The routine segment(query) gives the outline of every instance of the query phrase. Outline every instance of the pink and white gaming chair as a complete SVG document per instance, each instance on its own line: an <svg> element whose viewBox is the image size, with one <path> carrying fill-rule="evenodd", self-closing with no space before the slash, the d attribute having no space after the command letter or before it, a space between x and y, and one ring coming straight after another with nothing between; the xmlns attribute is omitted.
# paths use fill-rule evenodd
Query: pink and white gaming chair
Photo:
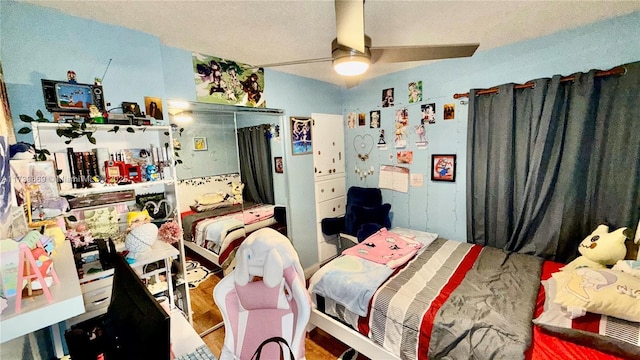
<svg viewBox="0 0 640 360"><path fill-rule="evenodd" d="M289 239L272 228L264 228L254 232L245 239L238 249L236 255L236 268L220 281L213 291L214 299L222 314L225 327L225 338L220 360L239 359L250 359L265 340L276 337L286 340L295 358L291 359L289 349L283 348L284 359L305 360L305 345L306 327L310 318L311 305L310 298L305 286L304 275L298 256ZM261 359L280 359L281 347L275 343L268 343L261 349ZM263 278L253 282L254 276Z"/></svg>

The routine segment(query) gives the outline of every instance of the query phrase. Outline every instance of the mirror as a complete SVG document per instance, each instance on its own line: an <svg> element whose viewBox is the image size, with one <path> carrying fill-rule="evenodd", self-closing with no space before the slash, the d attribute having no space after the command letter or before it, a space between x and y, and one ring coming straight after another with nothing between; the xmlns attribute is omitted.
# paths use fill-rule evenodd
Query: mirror
<svg viewBox="0 0 640 360"><path fill-rule="evenodd" d="M235 250L249 233L266 226L272 227L286 234L286 220L281 209L286 209L288 199L282 159L284 154L283 138L280 133L284 123L284 116L281 110L258 108L248 108L193 102L176 104L169 101L169 111L177 162L176 169L178 181L177 191L187 253L187 275L191 289L190 294L194 329L203 336L221 326L222 318L213 301L212 294L213 287L233 266ZM275 159L279 159L279 167L275 166Z"/></svg>

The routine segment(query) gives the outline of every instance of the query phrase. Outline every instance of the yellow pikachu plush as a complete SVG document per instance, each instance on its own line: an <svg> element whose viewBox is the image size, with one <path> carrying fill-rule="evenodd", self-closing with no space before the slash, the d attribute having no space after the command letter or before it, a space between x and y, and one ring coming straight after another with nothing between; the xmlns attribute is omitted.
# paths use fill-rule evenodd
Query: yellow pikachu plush
<svg viewBox="0 0 640 360"><path fill-rule="evenodd" d="M607 265L613 265L619 260L624 259L627 251L625 244L626 236L624 233L626 227L620 228L610 233L608 225L600 225L579 244L578 250L581 255L577 258L562 268L563 271L571 271L578 268L582 268L586 267L595 269L600 268L606 268Z"/></svg>

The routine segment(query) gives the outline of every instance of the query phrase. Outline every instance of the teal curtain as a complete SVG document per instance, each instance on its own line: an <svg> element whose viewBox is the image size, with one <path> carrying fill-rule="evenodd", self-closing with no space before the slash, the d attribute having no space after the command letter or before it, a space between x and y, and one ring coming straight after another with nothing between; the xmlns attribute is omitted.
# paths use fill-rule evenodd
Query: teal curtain
<svg viewBox="0 0 640 360"><path fill-rule="evenodd" d="M270 137L270 124L264 124L262 125L237 129L241 178L245 186L243 193L243 199L246 201L252 201L257 203L274 204L273 176Z"/></svg>
<svg viewBox="0 0 640 360"><path fill-rule="evenodd" d="M470 90L467 162L467 198L468 242L538 255L551 260L566 262L577 255L577 245L601 223L609 223L612 229L623 226L634 228L640 216L640 62L623 65L626 71L623 75L595 77L597 70L574 74L575 81L561 82L561 76L534 80L534 88L516 89L514 84L500 85L497 94L477 95L477 89Z"/></svg>

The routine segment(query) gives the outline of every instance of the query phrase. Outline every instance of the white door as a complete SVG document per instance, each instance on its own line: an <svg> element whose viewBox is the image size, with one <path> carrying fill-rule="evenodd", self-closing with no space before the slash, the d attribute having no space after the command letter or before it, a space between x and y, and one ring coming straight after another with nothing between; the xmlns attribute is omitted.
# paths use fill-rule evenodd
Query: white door
<svg viewBox="0 0 640 360"><path fill-rule="evenodd" d="M345 167L344 154L344 127L342 115L324 114L312 114L313 121L312 130L313 157L314 159L314 170L316 179L328 176L334 176L337 174L344 176Z"/></svg>

